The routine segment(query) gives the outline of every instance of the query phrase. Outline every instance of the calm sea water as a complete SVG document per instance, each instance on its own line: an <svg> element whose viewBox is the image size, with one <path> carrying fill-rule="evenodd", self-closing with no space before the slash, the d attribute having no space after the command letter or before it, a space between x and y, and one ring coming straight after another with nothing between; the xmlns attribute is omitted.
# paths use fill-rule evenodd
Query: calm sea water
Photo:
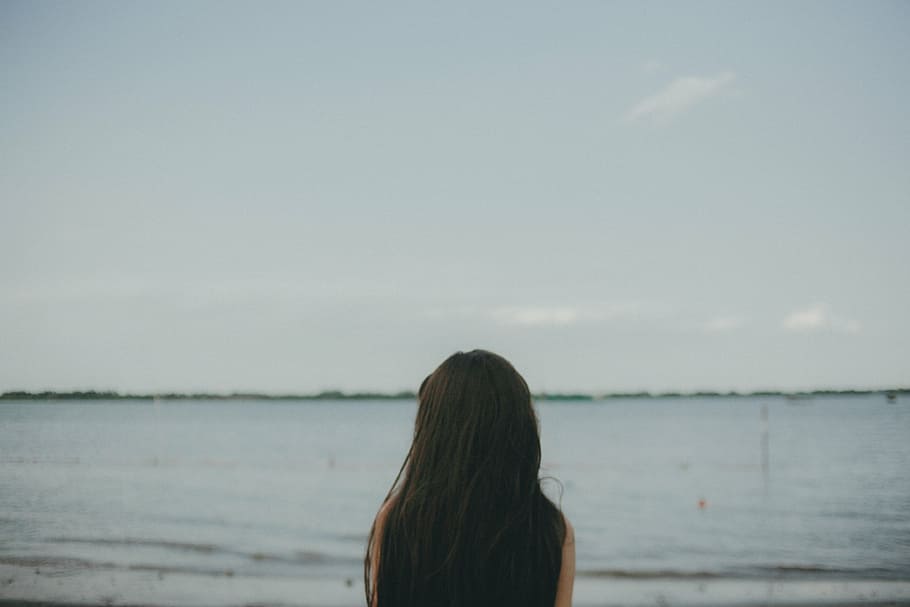
<svg viewBox="0 0 910 607"><path fill-rule="evenodd" d="M408 448L416 405L412 402L0 402L0 597L222 605L261 601L289 604L360 604L363 548L370 523ZM889 404L881 395L789 401L781 398L611 400L604 402L551 402L539 404L545 474L559 480L545 485L576 526L579 584L599 582L597 593L632 583L644 588L666 580L696 580L703 593L706 583L755 580L885 584L910 581L910 402L903 397Z"/></svg>

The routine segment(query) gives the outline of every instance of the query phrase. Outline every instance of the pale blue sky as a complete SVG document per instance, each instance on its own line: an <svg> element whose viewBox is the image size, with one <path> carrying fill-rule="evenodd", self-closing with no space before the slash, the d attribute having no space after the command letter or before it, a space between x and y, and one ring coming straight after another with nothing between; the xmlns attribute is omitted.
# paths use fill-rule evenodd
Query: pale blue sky
<svg viewBox="0 0 910 607"><path fill-rule="evenodd" d="M5 3L0 4L0 389L230 390L411 389L454 349L491 348L511 359L535 390L625 390L873 387L910 384L910 170L910 6L907 2L466 4L286 3Z"/></svg>

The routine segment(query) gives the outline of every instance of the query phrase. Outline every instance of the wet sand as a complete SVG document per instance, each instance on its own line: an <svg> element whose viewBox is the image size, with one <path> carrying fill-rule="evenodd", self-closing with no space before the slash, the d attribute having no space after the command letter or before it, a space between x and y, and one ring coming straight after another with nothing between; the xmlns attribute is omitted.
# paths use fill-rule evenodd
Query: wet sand
<svg viewBox="0 0 910 607"><path fill-rule="evenodd" d="M141 569L75 569L63 566L28 567L3 563L0 567L0 607L19 605L23 607L71 607L91 605L210 607L268 606L281 607L364 607L362 584L359 579L320 576L303 577L206 576L189 573L165 573ZM910 580L798 580L692 579L606 579L602 577L579 576L575 581L574 606L581 607L687 606L692 607L781 607L910 606Z"/></svg>
<svg viewBox="0 0 910 607"><path fill-rule="evenodd" d="M859 607L905 607L910 606L910 601L851 601L847 602L830 602L816 603L808 602L786 603L777 602L769 603L765 602L753 603L732 603L715 606L719 607ZM8 599L0 599L0 607L77 607L117 605L121 607L180 607L175 605L161 605L130 603L84 603L39 601ZM278 604L253 602L245 604L236 604L240 607L286 607ZM594 605L582 604L574 602L575 607L595 607ZM595 605L605 607L611 607L616 604L607 602ZM322 607L315 604L307 603L299 603L308 607ZM658 606L670 606L674 603L652 603ZM362 603L350 604L350 607L362 607Z"/></svg>

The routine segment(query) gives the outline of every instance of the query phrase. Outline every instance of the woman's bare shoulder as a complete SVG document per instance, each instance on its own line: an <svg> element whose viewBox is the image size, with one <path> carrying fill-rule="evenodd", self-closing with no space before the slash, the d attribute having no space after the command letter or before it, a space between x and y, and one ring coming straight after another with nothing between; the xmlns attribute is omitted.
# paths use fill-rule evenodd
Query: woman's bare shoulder
<svg viewBox="0 0 910 607"><path fill-rule="evenodd" d="M382 504L374 520L374 526L373 531L374 537L377 543L381 542L381 539L384 527L390 511L395 502L394 497L390 497Z"/></svg>
<svg viewBox="0 0 910 607"><path fill-rule="evenodd" d="M563 513L562 515L565 527L565 537L563 542L564 546L570 545L574 545L575 539L575 531L573 526L568 518Z"/></svg>
<svg viewBox="0 0 910 607"><path fill-rule="evenodd" d="M376 515L375 522L377 528L381 527L385 522L392 507L394 503L394 498L388 498L382 505Z"/></svg>
<svg viewBox="0 0 910 607"><path fill-rule="evenodd" d="M394 502L394 498L389 498L381 506L374 520L371 540L368 548L370 564L372 571L370 583L371 585L371 606L375 606L377 598L376 591L376 572L378 571L380 558L380 549L382 542L383 530L390 510Z"/></svg>
<svg viewBox="0 0 910 607"><path fill-rule="evenodd" d="M555 607L571 607L575 573L575 530L568 518L563 513L563 518L565 525L565 534L562 551L562 562L558 580Z"/></svg>

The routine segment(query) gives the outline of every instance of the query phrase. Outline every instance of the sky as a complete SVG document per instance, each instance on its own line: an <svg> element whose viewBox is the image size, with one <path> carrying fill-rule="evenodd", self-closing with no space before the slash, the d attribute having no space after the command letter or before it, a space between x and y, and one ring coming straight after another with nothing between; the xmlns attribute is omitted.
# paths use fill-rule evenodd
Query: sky
<svg viewBox="0 0 910 607"><path fill-rule="evenodd" d="M910 35L910 4L903 2L715 2L441 3L4 2L0 12L0 390L235 391L410 390L455 350L490 349L510 359L534 391L718 390L872 388L910 385Z"/></svg>

